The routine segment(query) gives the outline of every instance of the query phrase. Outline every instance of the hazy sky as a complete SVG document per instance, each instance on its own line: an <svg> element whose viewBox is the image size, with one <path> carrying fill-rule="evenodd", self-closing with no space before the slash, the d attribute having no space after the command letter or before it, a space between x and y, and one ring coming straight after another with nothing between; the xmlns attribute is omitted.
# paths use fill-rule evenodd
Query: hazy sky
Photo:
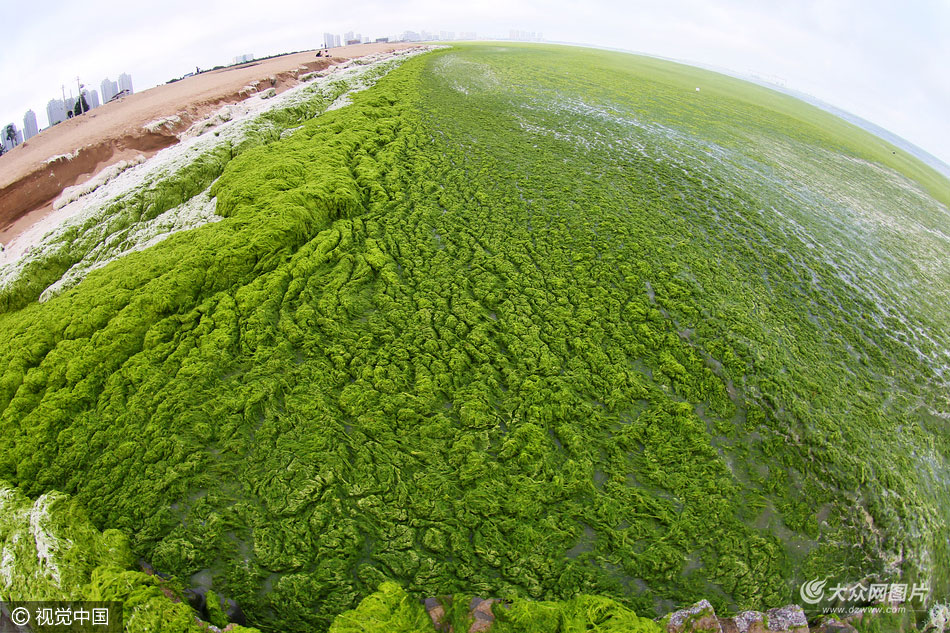
<svg viewBox="0 0 950 633"><path fill-rule="evenodd" d="M6 20L0 47L0 75L5 83L0 108L0 125L13 121L21 129L25 110L33 108L41 128L47 124L46 101L61 94L61 84L76 94L76 75L97 91L102 79L129 72L137 92L194 70L227 63L243 52L258 56L322 46L324 32L356 31L374 38L414 30L476 31L481 36L507 36L510 29L543 32L546 39L629 49L784 80L788 88L800 90L883 126L950 164L950 70L950 0L666 0L654 1L474 0L464 3L418 0L325 2L310 0L167 0L160 2L85 0L70 2L48 0L40 5L20 1L5 9Z"/></svg>

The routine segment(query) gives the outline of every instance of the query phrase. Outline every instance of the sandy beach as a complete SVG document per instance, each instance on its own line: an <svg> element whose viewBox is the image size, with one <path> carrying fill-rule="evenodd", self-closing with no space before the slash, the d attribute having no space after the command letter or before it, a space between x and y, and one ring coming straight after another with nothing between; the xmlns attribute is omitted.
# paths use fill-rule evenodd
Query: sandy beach
<svg viewBox="0 0 950 633"><path fill-rule="evenodd" d="M52 212L52 203L66 187L85 182L110 165L142 155L149 157L162 149L178 142L178 135L199 120L226 104L240 101L255 93L273 88L279 93L298 84L300 76L362 56L408 48L415 45L399 43L377 43L330 48L330 58L316 56L316 50L292 54L202 73L170 84L161 85L106 104L79 117L72 118L44 131L0 157L0 243L6 243Z"/></svg>

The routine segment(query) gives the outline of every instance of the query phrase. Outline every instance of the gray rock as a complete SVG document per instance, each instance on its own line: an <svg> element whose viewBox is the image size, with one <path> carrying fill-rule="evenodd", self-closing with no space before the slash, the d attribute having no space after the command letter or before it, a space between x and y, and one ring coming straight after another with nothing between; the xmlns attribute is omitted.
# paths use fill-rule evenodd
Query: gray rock
<svg viewBox="0 0 950 633"><path fill-rule="evenodd" d="M761 612L753 611L746 611L732 617L720 620L723 633L760 633L765 631L765 616Z"/></svg>
<svg viewBox="0 0 950 633"><path fill-rule="evenodd" d="M809 633L808 624L807 619L801 607L797 605L790 605L783 607L769 610L766 615L766 619L768 627L766 630L771 633Z"/></svg>
<svg viewBox="0 0 950 633"><path fill-rule="evenodd" d="M446 615L445 610L438 598L433 597L425 599L424 604L427 612L431 620L436 631L450 633L453 631L453 627L447 622L443 621ZM445 600L451 600L450 597Z"/></svg>
<svg viewBox="0 0 950 633"><path fill-rule="evenodd" d="M229 622L242 626L246 626L247 622L246 617L238 603L232 599L229 598L226 605L225 614Z"/></svg>
<svg viewBox="0 0 950 633"><path fill-rule="evenodd" d="M691 633L695 632L712 633L724 633L711 604L707 600L703 600L686 609L680 610L668 615L664 620L667 633Z"/></svg>
<svg viewBox="0 0 950 633"><path fill-rule="evenodd" d="M492 611L492 605L500 600L494 599L482 600L481 598L473 597L470 603L470 616L473 620L468 633L483 633L489 630L494 622L494 615Z"/></svg>
<svg viewBox="0 0 950 633"><path fill-rule="evenodd" d="M801 608L795 604L784 607L770 610L767 614L755 611L746 611L730 618L722 619L720 623L723 633L809 633L807 620Z"/></svg>

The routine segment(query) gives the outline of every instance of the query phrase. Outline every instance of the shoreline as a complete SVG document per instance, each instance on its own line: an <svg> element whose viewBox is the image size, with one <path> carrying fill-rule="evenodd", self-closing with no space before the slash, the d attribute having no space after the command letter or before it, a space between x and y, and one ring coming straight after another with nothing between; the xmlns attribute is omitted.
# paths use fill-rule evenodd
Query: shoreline
<svg viewBox="0 0 950 633"><path fill-rule="evenodd" d="M78 185L66 188L52 201L18 219L13 226L17 233L0 254L0 289L22 282L24 271L50 258L69 265L53 277L44 277L44 288L37 297L40 302L81 281L89 272L131 252L153 245L174 233L220 219L215 213L214 199L207 196L208 191L169 204L158 202L159 208L145 218L128 209L135 205L136 192L175 189L173 182L191 163L223 153L234 157L233 147L253 138L267 112L294 109L319 98L324 105L297 113L279 130L282 135L298 128L306 119L349 103L349 96L374 84L383 65L424 52L431 47L403 47L386 52L369 53L351 61L332 65L319 71L302 74L279 95L273 86L253 92L237 103L225 104L176 134L176 143L147 155L143 151L117 162ZM187 188L199 181L209 187L220 173L213 167L187 176ZM153 121L144 126L154 131L171 125L178 129L185 125L179 117ZM224 156L209 159L213 165L230 160ZM131 212L132 225L117 218ZM264 122L264 127L273 131L272 124Z"/></svg>
<svg viewBox="0 0 950 633"><path fill-rule="evenodd" d="M0 157L0 242L4 247L53 213L52 203L67 188L85 183L110 166L139 155L149 159L161 150L179 143L181 134L222 107L271 89L278 94L300 84L302 76L364 56L416 47L414 43L379 43L347 46L330 49L330 57L315 57L316 49L201 73L169 84L163 84L103 105L82 116L69 119L42 132Z"/></svg>

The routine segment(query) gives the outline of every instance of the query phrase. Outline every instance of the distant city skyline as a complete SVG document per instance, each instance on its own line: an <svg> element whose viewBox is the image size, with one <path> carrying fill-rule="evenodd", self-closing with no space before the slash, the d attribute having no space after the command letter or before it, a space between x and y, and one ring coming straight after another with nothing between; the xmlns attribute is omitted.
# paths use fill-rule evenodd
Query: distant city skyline
<svg viewBox="0 0 950 633"><path fill-rule="evenodd" d="M30 139L41 131L60 123L75 115L76 104L84 94L85 102L84 107L79 109L89 108L81 113L101 106L97 90L86 88L82 83L77 83L77 95L73 95L70 88L70 95L65 97L65 85L60 87L63 98L54 98L49 100L46 105L47 125L40 129L34 110L29 109L22 115L23 127L21 131L15 122L6 123L2 128L4 137L1 141L4 151L9 151L21 143ZM121 73L117 82L107 78L102 81L100 87L106 97L103 102L107 102L120 93L133 94L133 88L131 76L126 73ZM17 139L12 141L6 137L6 130L11 127L17 132Z"/></svg>
<svg viewBox="0 0 950 633"><path fill-rule="evenodd" d="M350 30L341 35L333 33L325 32L323 38L323 47L330 48L359 43L370 43L374 41L397 41L410 42L433 41L454 41L458 39L478 39L475 32L460 32L457 39L455 31L445 31L433 32L425 30L416 31L408 30L396 35L373 39L361 35L361 33ZM47 104L47 125L37 131L41 131L69 119L69 113L74 111L77 96L72 95L70 86L70 95L64 99L51 99ZM115 82L107 77L101 81L100 88L103 103L107 103L124 90L130 94L134 93L130 74L122 73ZM84 88L83 92L86 96L89 107L93 109L100 106L99 91ZM524 41L535 40L535 32L510 30L510 39L520 39ZM232 64L248 63L256 58L252 53L246 53L232 58ZM31 138L35 133L23 139ZM188 73L184 76L189 76L194 73ZM61 87L65 91L65 85Z"/></svg>
<svg viewBox="0 0 950 633"><path fill-rule="evenodd" d="M228 64L233 56L252 50L257 57L323 47L325 34L360 33L363 40L399 36L408 28L422 35L421 26L431 33L454 32L461 40L471 31L488 38L509 38L512 31L543 33L544 39L634 51L765 78L778 78L787 88L803 92L870 121L914 143L944 161L950 163L950 127L945 124L945 113L950 110L950 79L944 65L950 57L950 3L943 0L909 0L903 4L879 0L803 0L793 3L761 3L750 0L636 0L629 2L594 0L583 4L561 0L477 0L467 3L440 3L429 0L353 0L344 7L299 0L271 0L266 12L248 0L216 0L206 3L167 0L162 11L144 14L140 4L90 0L80 4L49 0L41 19L22 3L13 4L8 16L19 27L6 37L0 56L0 75L7 83L0 105L0 123L21 120L28 107L35 110L81 74L85 78L111 76L117 56L135 77L140 91L201 68ZM79 34L85 44L64 54L47 42L67 41Z"/></svg>

